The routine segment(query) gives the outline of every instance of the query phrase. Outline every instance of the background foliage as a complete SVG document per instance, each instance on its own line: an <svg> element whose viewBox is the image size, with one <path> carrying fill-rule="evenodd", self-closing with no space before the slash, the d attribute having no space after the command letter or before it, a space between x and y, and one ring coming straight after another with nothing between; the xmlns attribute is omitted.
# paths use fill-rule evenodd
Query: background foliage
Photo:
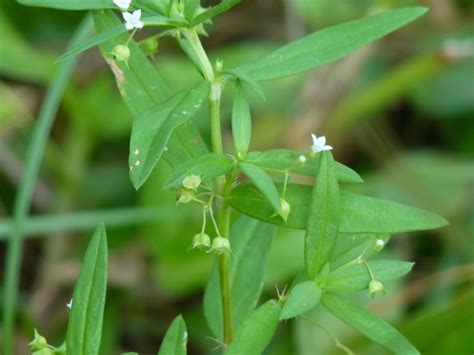
<svg viewBox="0 0 474 355"><path fill-rule="evenodd" d="M429 1L394 0L334 1L324 0L246 1L228 13L216 18L206 45L213 58L220 58L230 67L259 56L282 43L316 29L367 15L383 7L421 4L431 8L427 16L392 35L336 63L325 66L314 73L262 84L266 94L265 102L256 93L252 98L254 125L253 151L282 146L303 151L310 145L309 132L326 133L338 160L360 172L366 183L355 186L353 191L394 200L436 212L449 219L451 225L437 231L392 239L383 253L417 263L408 277L389 285L389 295L376 300L370 307L396 325L424 354L461 354L474 352L474 296L473 289L474 165L471 157L474 151L474 76L473 5L468 1L433 0ZM214 346L202 314L202 292L214 259L209 255L187 250L200 224L200 211L184 207L174 208L175 193L161 189L170 170L163 162L137 194L129 183L127 157L132 118L117 92L114 79L96 49L87 52L67 89L47 147L28 225L22 270L19 322L21 331L17 336L18 353L24 353L35 324L50 341L63 339L68 315L65 305L69 301L89 236L100 220L108 226L109 278L102 348L104 355L129 350L153 354L174 316L182 312L188 328L190 353L208 354ZM9 220L32 126L54 68L53 60L58 57L84 14L20 6L12 0L0 2L0 268L4 267L4 241L11 227ZM275 296L275 284L282 289L303 266L302 232L280 228L273 242L264 283L265 294ZM331 338L306 317L281 325L268 354L319 354L338 353ZM171 40L163 40L154 63L173 92L191 85L199 76ZM380 354L381 348L372 344L320 308L309 317L323 324L356 352ZM224 117L229 128L225 137L230 146L230 117L232 105L230 96L224 98ZM205 137L209 137L206 113L193 119Z"/></svg>

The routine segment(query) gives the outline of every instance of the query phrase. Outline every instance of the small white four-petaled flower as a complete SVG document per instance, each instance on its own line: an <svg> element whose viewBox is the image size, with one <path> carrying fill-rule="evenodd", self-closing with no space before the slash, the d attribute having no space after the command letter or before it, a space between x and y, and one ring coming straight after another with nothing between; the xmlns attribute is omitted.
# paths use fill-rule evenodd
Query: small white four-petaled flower
<svg viewBox="0 0 474 355"><path fill-rule="evenodd" d="M125 25L127 30L135 29L139 29L143 28L144 24L143 23L140 19L141 19L141 11L139 8L137 11L136 9L133 13L125 12L123 13L123 17L126 22Z"/></svg>
<svg viewBox="0 0 474 355"><path fill-rule="evenodd" d="M121 10L127 10L129 7L131 3L131 0L113 0L114 4L118 6Z"/></svg>
<svg viewBox="0 0 474 355"><path fill-rule="evenodd" d="M332 146L328 145L326 145L326 140L325 136L322 136L318 138L315 134L312 134L312 136L313 144L311 148L314 153L317 153L323 151L332 150L333 148Z"/></svg>

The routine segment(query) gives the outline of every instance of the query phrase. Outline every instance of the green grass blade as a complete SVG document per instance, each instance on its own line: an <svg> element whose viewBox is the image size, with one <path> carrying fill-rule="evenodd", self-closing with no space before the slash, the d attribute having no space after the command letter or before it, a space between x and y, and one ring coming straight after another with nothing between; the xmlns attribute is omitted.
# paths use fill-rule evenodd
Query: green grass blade
<svg viewBox="0 0 474 355"><path fill-rule="evenodd" d="M178 220L184 216L183 214L176 215L172 208L174 205L156 207L140 207L118 208L107 210L99 210L61 214L55 214L35 216L30 216L24 223L24 228L23 232L25 237L38 237L42 236L49 237L56 236L58 232L67 232L86 231L93 230L102 221L108 228L137 225L149 224L161 221ZM10 219L0 219L0 241L7 240L13 229L13 221Z"/></svg>
<svg viewBox="0 0 474 355"><path fill-rule="evenodd" d="M383 320L356 303L338 295L329 293L324 293L321 301L326 308L337 317L357 330L371 340L382 345L393 353L399 355L416 355L420 354L418 350L397 330Z"/></svg>
<svg viewBox="0 0 474 355"><path fill-rule="evenodd" d="M107 241L105 227L102 223L96 230L89 244L84 257L79 277L73 294L72 303L66 338L67 355L98 355L101 341L103 317L106 295L108 260Z"/></svg>
<svg viewBox="0 0 474 355"><path fill-rule="evenodd" d="M257 81L275 79L300 73L341 58L358 49L392 32L416 19L425 13L428 9L421 7L412 7L389 11L362 19L349 22L324 29L290 43L253 62L244 65L238 68L252 76Z"/></svg>
<svg viewBox="0 0 474 355"><path fill-rule="evenodd" d="M18 0L19 3L24 5L31 6L44 7L57 9L68 10L76 10L99 9L104 9L109 8L113 9L118 7L110 0Z"/></svg>
<svg viewBox="0 0 474 355"><path fill-rule="evenodd" d="M13 354L14 320L16 305L23 241L25 223L31 203L33 191L38 174L43 154L48 138L51 127L55 117L66 85L75 67L76 61L71 59L63 63L58 69L48 90L38 118L28 150L25 166L25 170L14 203L12 236L8 243L6 259L4 300L3 309L3 354L8 355ZM92 24L88 16L82 23L71 41L72 46L85 40L92 30Z"/></svg>
<svg viewBox="0 0 474 355"><path fill-rule="evenodd" d="M188 336L186 326L183 317L179 314L173 321L167 331L161 345L159 350L158 355L186 355L186 348Z"/></svg>

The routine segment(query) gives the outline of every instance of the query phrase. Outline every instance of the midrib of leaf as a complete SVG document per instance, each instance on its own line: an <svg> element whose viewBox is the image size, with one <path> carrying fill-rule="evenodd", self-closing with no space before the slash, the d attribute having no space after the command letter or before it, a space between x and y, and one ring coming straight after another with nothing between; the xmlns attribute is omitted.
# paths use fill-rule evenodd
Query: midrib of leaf
<svg viewBox="0 0 474 355"><path fill-rule="evenodd" d="M322 246L327 243L326 242L325 234L326 228L328 224L329 209L327 207L328 204L326 202L324 207L325 207L322 212L325 214L322 225L322 230L319 230L320 235L319 238L319 245L318 254L321 254ZM330 173L329 162L327 158L326 159L326 175L325 177L327 182L329 181L329 171ZM329 189L327 188L328 184L326 182L326 185L324 191L324 200L328 202ZM321 268L323 265L318 266ZM318 256L321 257L321 255ZM318 272L319 274L319 269Z"/></svg>
<svg viewBox="0 0 474 355"><path fill-rule="evenodd" d="M94 285L96 280L98 264L97 263L99 252L102 248L102 237L101 237L98 244L99 244L97 248L96 247L96 251L94 259L95 260L94 265L93 274L91 282L88 286L87 294L88 294L86 305L86 313L84 319L83 325L81 330L82 338L82 350L81 354L87 354L85 347L86 347L86 349L88 344L84 341L86 337L87 327L86 320L90 318L89 313L90 315L91 307L89 307L90 299L90 292L92 288L92 285Z"/></svg>

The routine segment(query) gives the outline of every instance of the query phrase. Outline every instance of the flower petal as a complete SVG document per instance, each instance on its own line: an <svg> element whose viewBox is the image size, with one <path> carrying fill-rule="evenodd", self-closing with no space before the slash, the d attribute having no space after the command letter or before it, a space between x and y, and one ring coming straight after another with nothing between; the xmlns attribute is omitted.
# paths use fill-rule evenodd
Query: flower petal
<svg viewBox="0 0 474 355"><path fill-rule="evenodd" d="M123 12L122 14L124 19L127 23L131 21L133 17L133 15L131 13L127 12Z"/></svg>
<svg viewBox="0 0 474 355"><path fill-rule="evenodd" d="M311 134L313 142L313 144L317 144L316 143L318 139L316 135L315 134Z"/></svg>

